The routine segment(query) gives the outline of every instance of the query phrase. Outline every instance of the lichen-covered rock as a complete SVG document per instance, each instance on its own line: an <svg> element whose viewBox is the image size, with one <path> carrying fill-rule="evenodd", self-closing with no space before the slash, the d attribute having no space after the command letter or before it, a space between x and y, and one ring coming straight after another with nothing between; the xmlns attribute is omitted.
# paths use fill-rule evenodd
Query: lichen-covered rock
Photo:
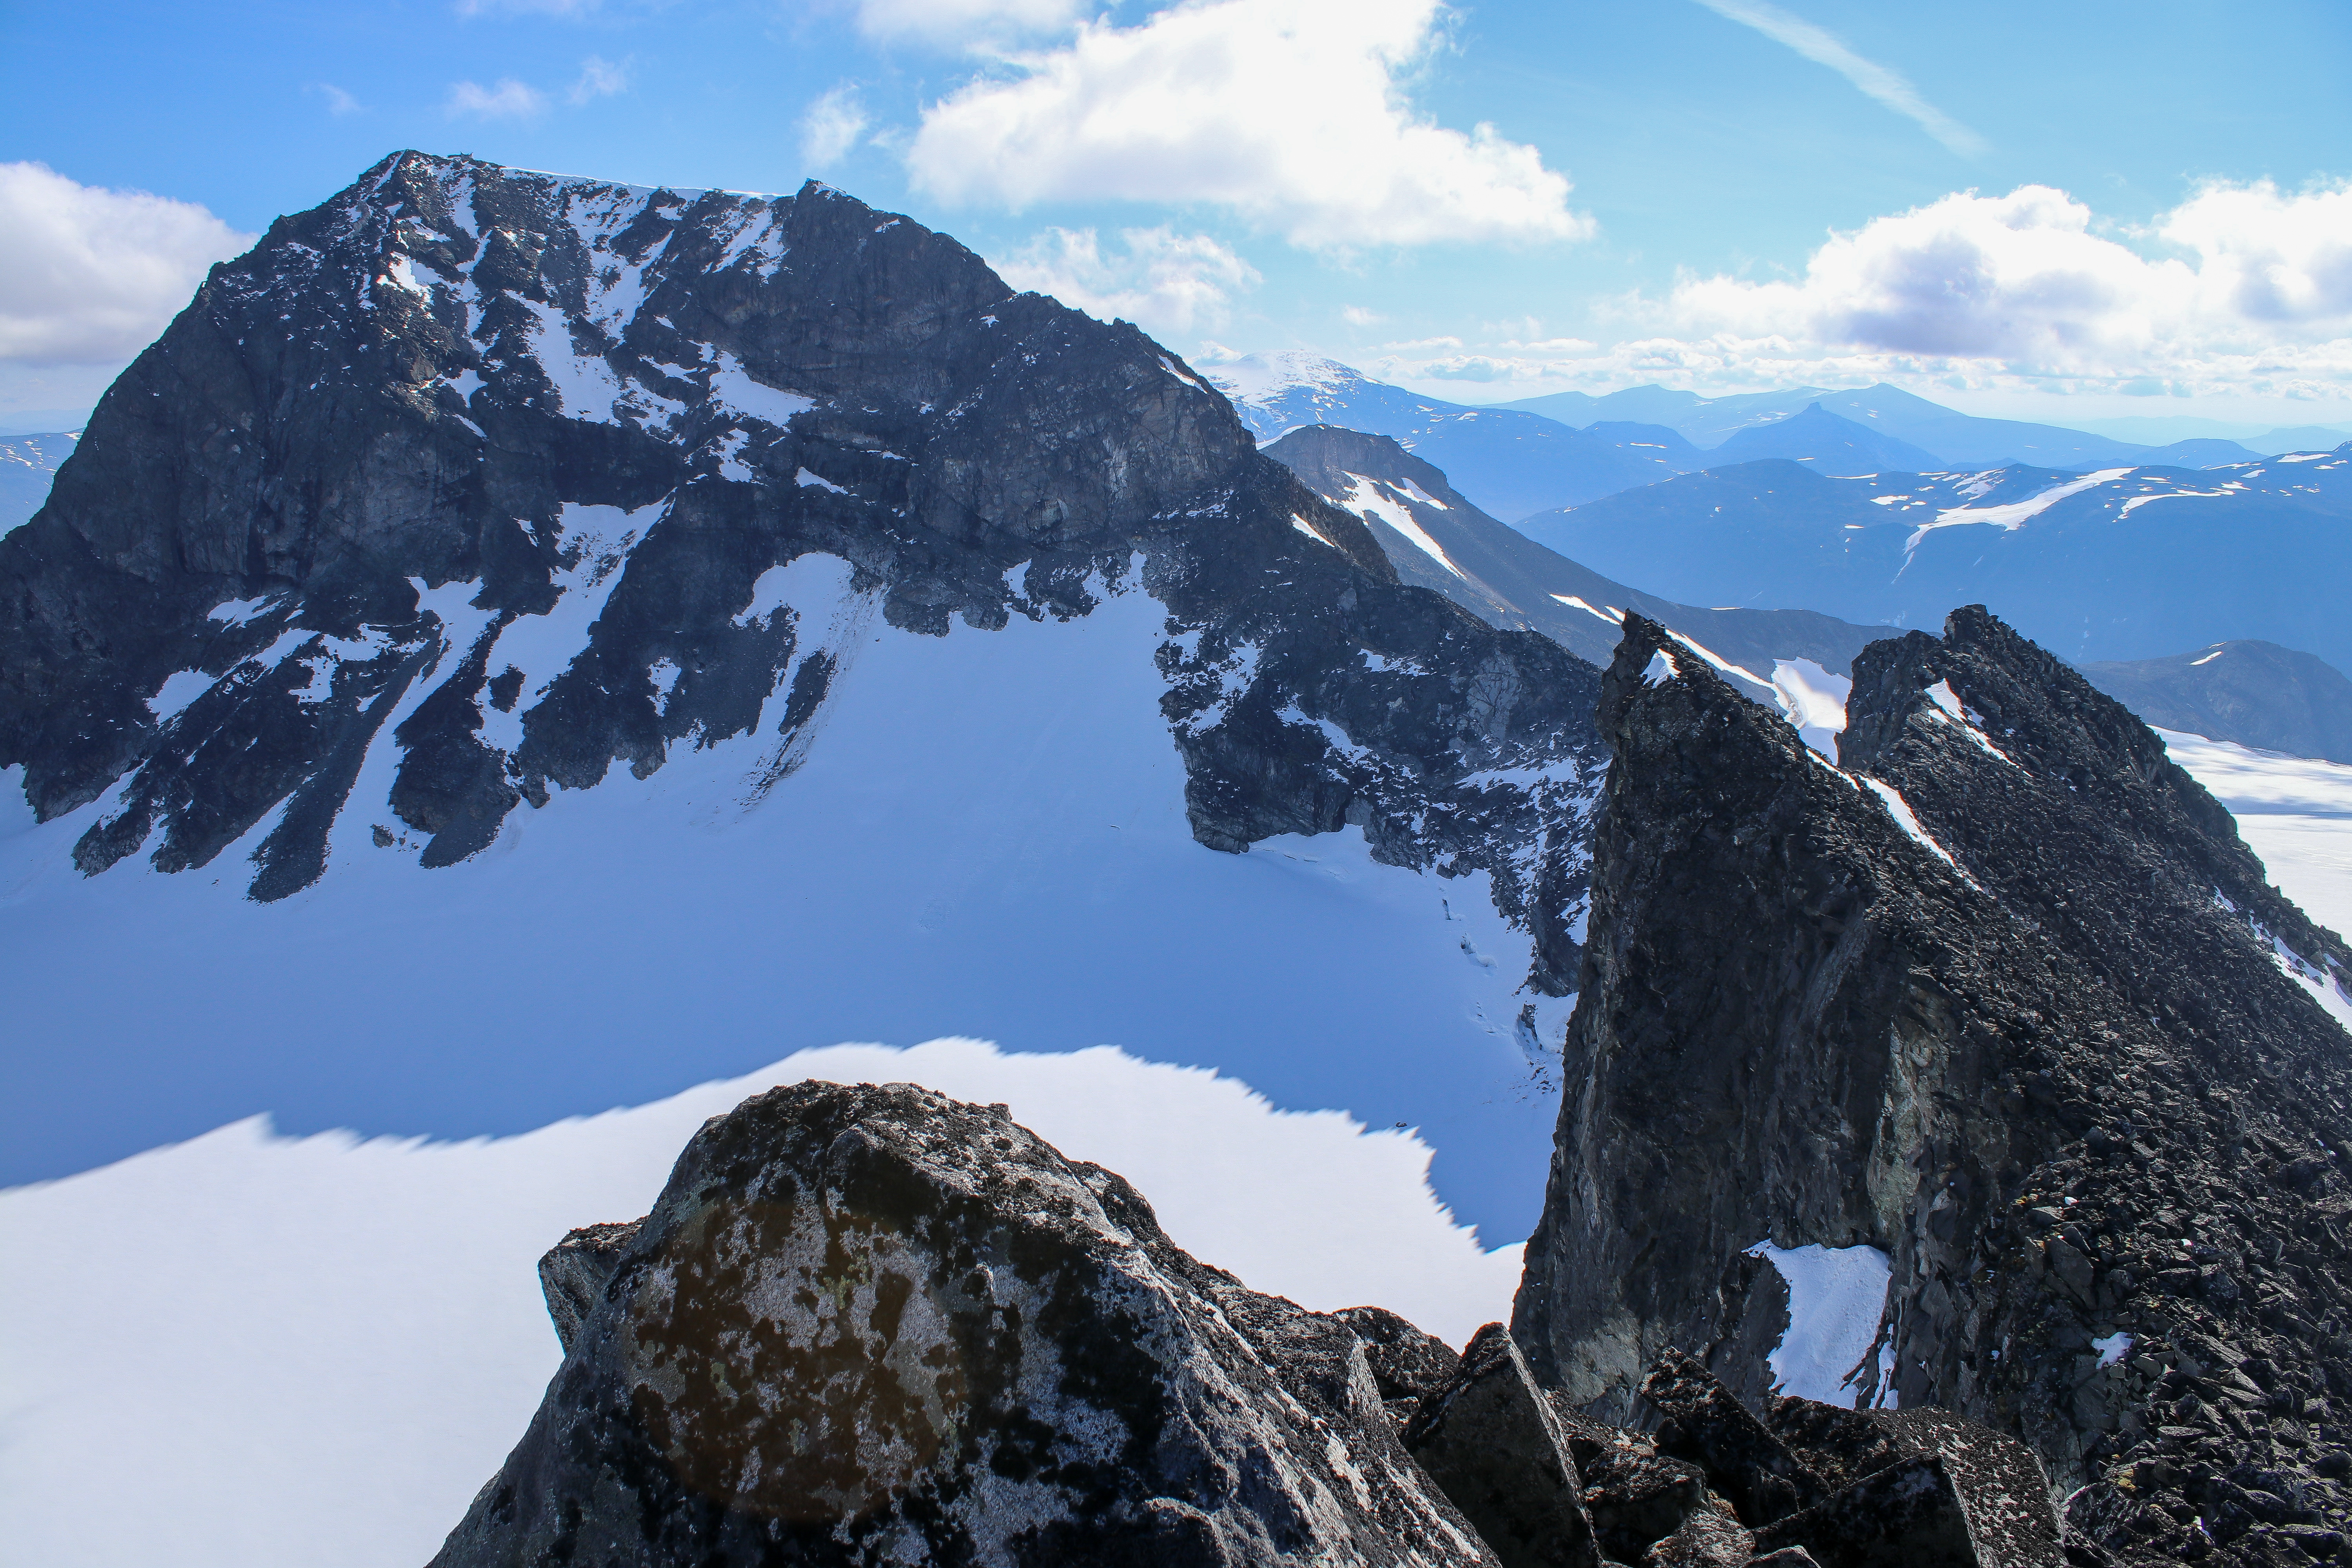
<svg viewBox="0 0 2352 1568"><path fill-rule="evenodd" d="M1404 1434L1405 1447L1473 1525L1507 1568L1593 1568L1600 1559L1591 1522L1583 1510L1581 1481L1568 1436L1503 1324L1488 1324L1474 1337L1452 1379L1426 1397Z"/></svg>
<svg viewBox="0 0 2352 1568"><path fill-rule="evenodd" d="M1112 1173L1066 1159L1003 1116L915 1088L803 1084L760 1095L697 1133L654 1209L626 1240L527 1434L435 1559L438 1568L957 1563L1042 1568L1055 1564L1491 1564L1475 1533L1396 1442L1360 1344L1347 1324L1250 1291L1170 1244L1142 1198Z"/></svg>
<svg viewBox="0 0 2352 1568"><path fill-rule="evenodd" d="M1350 1328L1363 1343L1366 1357L1384 1400L1419 1399L1444 1385L1458 1368L1461 1357L1443 1342L1392 1311L1374 1306L1360 1306L1331 1314Z"/></svg>

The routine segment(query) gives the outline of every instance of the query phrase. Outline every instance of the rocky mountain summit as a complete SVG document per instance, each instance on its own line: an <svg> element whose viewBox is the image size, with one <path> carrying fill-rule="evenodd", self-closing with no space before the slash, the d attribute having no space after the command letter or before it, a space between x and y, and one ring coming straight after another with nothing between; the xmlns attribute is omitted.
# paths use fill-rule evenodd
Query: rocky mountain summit
<svg viewBox="0 0 2352 1568"><path fill-rule="evenodd" d="M2059 1563L2059 1528L2034 1457L2017 1441L1942 1414L1865 1415L1790 1398L1752 1413L1695 1362L1669 1352L1643 1389L1654 1436L1594 1422L1538 1386L1503 1324L1484 1328L1462 1355L1378 1308L1314 1314L1200 1263L1169 1242L1142 1195L1105 1168L1066 1159L1004 1114L912 1087L805 1083L761 1094L701 1129L644 1220L574 1231L540 1269L566 1357L529 1430L435 1558L436 1568L770 1563L1175 1564L1685 1565L1919 1563L1936 1568L2042 1568Z"/></svg>
<svg viewBox="0 0 2352 1568"><path fill-rule="evenodd" d="M1848 1379L1863 1405L1938 1406L2023 1436L2046 1462L2095 1550L2126 1562L2184 1556L2280 1563L2334 1551L2352 1508L2344 1487L2352 1435L2335 1414L2352 1391L2352 952L2271 889L2226 815L2120 706L1980 609L1955 612L1941 639L1916 632L1864 650L1835 763L1736 693L1655 623L1631 616L1601 707L1615 753L1599 818L1594 907L1545 1220L1532 1242L1514 1327L1537 1374L1586 1410L1627 1415L1656 1356L1681 1345L1750 1401L1764 1397L1790 1312L1788 1290L1755 1247L1876 1247L1892 1266L1877 1342Z"/></svg>
<svg viewBox="0 0 2352 1568"><path fill-rule="evenodd" d="M1139 333L1010 289L957 243L816 184L788 198L625 187L403 153L320 208L277 222L249 255L216 268L193 303L110 392L38 517L0 542L0 766L17 765L43 821L98 803L73 858L91 876L139 852L166 873L204 868L254 830L252 897L280 899L322 876L338 821L433 868L480 853L514 812L744 734L765 738L744 802L779 787L817 742L830 688L872 623L918 634L1084 617L1106 597L1142 592L1166 606L1161 700L1198 840L1218 849L1355 823L1394 864L1492 872L1497 903L1536 939L1538 987L1559 994L1573 969L1584 836L1576 808L1601 759L1588 717L1597 676L1545 637L1493 629L1397 578L1362 526L1262 457L1224 398ZM351 798L368 756L398 753L385 799Z"/></svg>

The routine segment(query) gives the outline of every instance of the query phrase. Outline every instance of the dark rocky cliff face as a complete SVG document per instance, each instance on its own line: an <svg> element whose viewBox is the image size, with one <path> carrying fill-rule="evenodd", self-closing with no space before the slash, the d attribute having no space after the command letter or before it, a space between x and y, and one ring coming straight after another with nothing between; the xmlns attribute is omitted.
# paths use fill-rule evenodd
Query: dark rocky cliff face
<svg viewBox="0 0 2352 1568"><path fill-rule="evenodd" d="M1839 769L1636 616L1604 682L1601 723L1617 748L1598 822L1593 914L1545 1218L1531 1245L1515 1328L1538 1373L1597 1412L1629 1412L1639 1370L1668 1344L1696 1352L1752 1400L1789 1309L1750 1245L1876 1246L1893 1261L1879 1345L1855 1381L1864 1401L1945 1406L2024 1436L2069 1491L2097 1549L2129 1558L2211 1552L2263 1563L2294 1534L2345 1525L2348 1429L2334 1415L2352 1394L2351 1040L2314 997L2320 984L2352 990L2352 952L2270 889L2225 815L2119 705L1979 610L1957 612L1941 640L1919 633L1871 646L1860 658Z"/></svg>
<svg viewBox="0 0 2352 1568"><path fill-rule="evenodd" d="M782 199L624 187L403 153L320 208L276 223L250 255L215 269L194 301L110 392L40 515L0 544L0 766L19 763L42 819L100 802L75 858L92 876L139 852L165 872L204 867L258 826L251 894L274 900L317 879L368 751L389 741L401 754L378 839L444 866L481 851L514 811L761 727L769 698L783 693L766 782L788 775L812 742L837 651L791 609L754 602L764 574L812 554L841 558L893 626L919 632L1085 616L1105 593L1147 591L1168 607L1163 710L1185 764L1194 834L1216 849L1355 822L1392 863L1494 872L1498 904L1537 935L1536 984L1557 995L1573 980L1588 802L1602 754L1589 721L1594 673L1544 637L1494 629L1397 577L1363 528L1259 455L1225 400L1141 334L1012 290L955 242L816 184ZM515 665L501 645L574 611L589 620L583 645L544 680ZM488 619L461 634L453 604Z"/></svg>

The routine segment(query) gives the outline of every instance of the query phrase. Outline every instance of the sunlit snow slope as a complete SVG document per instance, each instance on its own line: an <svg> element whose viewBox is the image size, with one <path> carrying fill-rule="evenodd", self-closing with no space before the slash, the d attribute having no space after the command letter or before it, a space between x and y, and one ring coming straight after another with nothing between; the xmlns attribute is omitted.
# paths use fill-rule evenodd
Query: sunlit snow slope
<svg viewBox="0 0 2352 1568"><path fill-rule="evenodd" d="M1517 1033L1529 942L1496 915L1482 873L1451 879L1374 864L1358 831L1270 840L1238 857L1204 849L1187 829L1182 767L1160 708L1163 607L1133 589L1076 620L929 637L891 630L825 558L803 557L775 588L837 652L840 671L803 764L761 793L754 773L787 695L779 689L753 736L673 756L642 782L616 765L602 784L514 815L485 856L436 871L373 841L382 816L350 809L334 825L330 875L277 904L247 900L237 876L161 875L137 860L84 879L66 852L104 802L0 839L0 946L10 954L12 1028L20 1041L72 1041L71 1051L16 1053L13 1092L49 1108L32 1138L80 1152L71 1170L268 1111L287 1130L504 1133L654 1098L818 1045L972 1034L1028 1052L1116 1044L1150 1059L1213 1067L1244 1079L1286 1109L1344 1108L1373 1125L1416 1124L1435 1146L1438 1192L1496 1243L1523 1238L1538 1202L1556 1102L1539 1090L1542 1054ZM352 798L383 800L398 716L380 729ZM1570 999L1544 1000L1542 1037L1556 1041Z"/></svg>

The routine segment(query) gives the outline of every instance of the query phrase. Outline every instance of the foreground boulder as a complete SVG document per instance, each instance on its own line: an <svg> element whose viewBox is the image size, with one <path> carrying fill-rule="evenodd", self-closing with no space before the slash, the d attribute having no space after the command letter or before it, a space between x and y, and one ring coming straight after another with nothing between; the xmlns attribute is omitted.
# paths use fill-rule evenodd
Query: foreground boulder
<svg viewBox="0 0 2352 1568"><path fill-rule="evenodd" d="M1426 1397L1404 1433L1405 1445L1508 1568L1594 1568L1601 1559L1582 1501L1582 1483L1568 1435L1503 1324L1487 1324L1474 1337L1452 1379Z"/></svg>
<svg viewBox="0 0 2352 1568"><path fill-rule="evenodd" d="M2030 1448L2017 1439L1938 1409L1854 1411L1797 1397L1776 1398L1761 1415L1748 1408L1693 1357L1669 1350L1643 1384L1643 1398L1658 1417L1658 1450L1687 1458L1751 1527L1755 1552L1801 1551L1823 1568L1860 1568L1866 1564L1916 1564L1920 1568L2058 1568L2065 1560L2046 1476Z"/></svg>
<svg viewBox="0 0 2352 1568"><path fill-rule="evenodd" d="M1111 1172L1065 1158L1009 1119L919 1089L808 1083L759 1095L696 1135L656 1205L616 1252L577 1245L556 1273L571 1284L603 1275L530 1428L436 1557L436 1567L929 1563L1019 1564L1494 1563L1476 1534L1400 1446L1360 1342L1346 1323L1249 1290L1169 1243L1141 1196Z"/></svg>

